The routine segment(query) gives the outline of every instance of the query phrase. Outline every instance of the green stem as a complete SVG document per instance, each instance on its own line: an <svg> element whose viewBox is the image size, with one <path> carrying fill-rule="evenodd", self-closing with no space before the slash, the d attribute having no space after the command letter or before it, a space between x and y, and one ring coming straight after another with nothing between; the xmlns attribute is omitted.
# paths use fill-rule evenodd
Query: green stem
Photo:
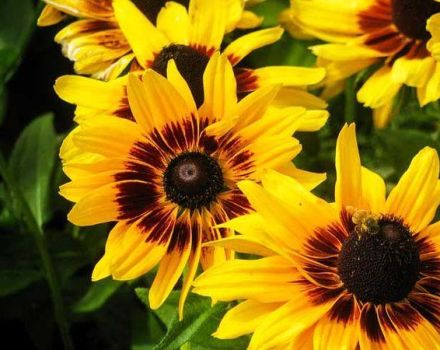
<svg viewBox="0 0 440 350"><path fill-rule="evenodd" d="M46 240L43 230L38 224L28 204L19 187L9 172L7 164L2 154L0 154L0 174L14 197L20 202L22 210L22 214L25 220L27 227L33 236L38 249L45 274L50 288L54 310L55 317L60 331L65 350L73 350L74 348L72 340L70 336L68 322L66 316L63 302L60 287L51 258L47 247Z"/></svg>
<svg viewBox="0 0 440 350"><path fill-rule="evenodd" d="M347 80L346 84L345 93L345 108L344 115L346 123L350 123L354 122L355 118L356 110L356 100L355 81L355 77L352 77Z"/></svg>

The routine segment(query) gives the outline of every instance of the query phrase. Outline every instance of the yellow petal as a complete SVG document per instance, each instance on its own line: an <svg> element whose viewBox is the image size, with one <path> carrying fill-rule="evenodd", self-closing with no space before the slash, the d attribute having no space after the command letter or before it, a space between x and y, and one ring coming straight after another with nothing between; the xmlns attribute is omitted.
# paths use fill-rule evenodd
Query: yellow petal
<svg viewBox="0 0 440 350"><path fill-rule="evenodd" d="M189 5L189 13L191 25L190 30L190 44L195 47L206 50L207 52L219 49L226 29L227 21L227 2L223 0L213 0L209 1L201 0L192 0Z"/></svg>
<svg viewBox="0 0 440 350"><path fill-rule="evenodd" d="M319 38L325 41L345 42L349 39L360 33L358 21L357 12L367 7L366 3L369 5L367 1L347 2L343 0L320 0L316 1L302 0L291 2L292 9L295 15L296 24L308 34Z"/></svg>
<svg viewBox="0 0 440 350"><path fill-rule="evenodd" d="M337 176L335 188L335 199L338 206L341 209L351 206L358 209L364 208L364 203L362 199L361 165L356 137L355 124L348 125L345 125L338 136L336 148L336 172Z"/></svg>
<svg viewBox="0 0 440 350"><path fill-rule="evenodd" d="M119 280L130 280L139 277L148 272L159 262L166 253L169 240L171 234L168 235L168 240L162 243L155 242L151 242L147 240L149 233L144 232L144 230L135 223L124 233L123 238L117 250L112 254L110 266L113 278Z"/></svg>
<svg viewBox="0 0 440 350"><path fill-rule="evenodd" d="M239 101L237 113L239 117L236 124L236 128L238 129L251 123L258 120L264 115L269 106L277 95L281 87L281 83L276 85L270 85L263 87L259 88L247 95L241 100Z"/></svg>
<svg viewBox="0 0 440 350"><path fill-rule="evenodd" d="M256 328L248 348L250 350L267 350L293 341L322 317L333 304L329 303L318 305L314 305L309 302L306 296L301 293L297 293L291 297L290 301L267 316Z"/></svg>
<svg viewBox="0 0 440 350"><path fill-rule="evenodd" d="M431 38L427 46L433 57L438 61L440 61L440 29L439 31L440 25L440 14L436 13L438 14L435 14L428 20L427 25L427 29L431 34Z"/></svg>
<svg viewBox="0 0 440 350"><path fill-rule="evenodd" d="M392 74L391 70L388 66L384 66L373 74L366 82L357 93L357 97L359 101L368 107L376 108L382 106L392 100L401 88L402 83L394 81L392 78Z"/></svg>
<svg viewBox="0 0 440 350"><path fill-rule="evenodd" d="M88 226L107 222L116 221L120 214L119 211L119 207L116 201L118 190L115 183L111 183L100 187L84 195L74 206L68 214L68 220L78 226Z"/></svg>
<svg viewBox="0 0 440 350"><path fill-rule="evenodd" d="M194 213L193 219L197 224L196 228L197 232L194 232L194 228L192 228L193 232L193 238L195 237L196 242L193 242L193 248L189 258L188 269L185 276L182 286L179 299L178 308L179 320L183 320L184 309L184 305L189 292L195 277L199 264L201 256L202 234L202 227L201 223L202 221L201 217L199 213Z"/></svg>
<svg viewBox="0 0 440 350"><path fill-rule="evenodd" d="M128 91L129 102L136 120L148 133L153 128L160 128L167 123L178 121L190 116L192 112L186 103L184 99L177 90L166 78L151 70L147 70L144 74L142 80L142 84L136 76L130 75Z"/></svg>
<svg viewBox="0 0 440 350"><path fill-rule="evenodd" d="M353 350L356 348L358 341L357 337L359 312L357 304L352 295L348 295L339 299L334 306L334 308L317 322L313 336L313 348L317 350ZM342 315L341 309L345 313Z"/></svg>
<svg viewBox="0 0 440 350"><path fill-rule="evenodd" d="M284 135L265 135L256 140L247 147L253 154L254 163L256 170L252 175L252 178L259 179L262 175L265 169L274 169L290 161L298 155L301 151L302 147L298 140L294 138L289 138Z"/></svg>
<svg viewBox="0 0 440 350"><path fill-rule="evenodd" d="M303 170L296 168L292 162L290 162L277 167L275 170L285 175L292 177L308 190L311 191L324 181L327 179L326 173L317 173Z"/></svg>
<svg viewBox="0 0 440 350"><path fill-rule="evenodd" d="M191 91L186 81L179 72L174 59L168 60L167 71L167 78L171 84L173 84L176 89L184 99L187 105L193 113L197 113L197 108Z"/></svg>
<svg viewBox="0 0 440 350"><path fill-rule="evenodd" d="M252 75L257 77L258 86L262 86L276 84L282 84L285 86L304 86L316 84L323 80L326 73L324 68L311 68L287 66L270 66L268 67L258 68L253 71Z"/></svg>
<svg viewBox="0 0 440 350"><path fill-rule="evenodd" d="M373 120L375 128L380 129L387 127L390 121L394 115L394 109L395 99L391 100L380 107L374 109L373 112Z"/></svg>
<svg viewBox="0 0 440 350"><path fill-rule="evenodd" d="M117 79L110 82L104 82L85 77L77 76L62 76L56 80L54 88L59 97L65 101L74 104L102 110L116 110L119 106L123 104L126 97L125 87L127 82L126 78Z"/></svg>
<svg viewBox="0 0 440 350"><path fill-rule="evenodd" d="M242 15L240 19L236 24L236 28L243 29L251 29L257 27L261 25L264 19L265 18L261 17L250 11L243 11Z"/></svg>
<svg viewBox="0 0 440 350"><path fill-rule="evenodd" d="M189 43L189 39L190 21L188 13L184 5L174 2L170 1L171 2L166 2L164 7L160 11L157 18L157 28L163 33L164 33L170 42L179 44L188 45Z"/></svg>
<svg viewBox="0 0 440 350"><path fill-rule="evenodd" d="M219 246L224 248L233 250L237 252L248 254L252 254L262 256L271 256L276 254L271 250L264 246L261 242L254 238L247 236L238 235L238 236L227 237L219 240L208 242L203 244L203 246L210 247L215 247ZM225 225L220 227L226 227Z"/></svg>
<svg viewBox="0 0 440 350"><path fill-rule="evenodd" d="M417 89L417 93L418 99L421 105L424 106L429 103L438 100L440 97L440 64L438 61L435 65L430 73L430 78L427 83L426 86L422 86Z"/></svg>
<svg viewBox="0 0 440 350"><path fill-rule="evenodd" d="M138 61L144 68L149 66L149 62L154 61L154 55L160 52L162 48L168 45L169 43L168 39L157 29L154 26L130 0L113 0L113 7L117 21L120 27L127 39L135 54Z"/></svg>
<svg viewBox="0 0 440 350"><path fill-rule="evenodd" d="M217 52L210 60L203 75L204 93L205 100L200 109L200 114L207 117L212 120L218 120L231 118L235 117L237 109L237 104L236 83L234 73L231 64L225 55L219 55Z"/></svg>
<svg viewBox="0 0 440 350"><path fill-rule="evenodd" d="M104 20L110 20L113 16L113 10L110 3L107 1L74 0L45 0L46 3L69 15L82 18L94 18Z"/></svg>
<svg viewBox="0 0 440 350"><path fill-rule="evenodd" d="M217 330L213 335L214 336L221 339L230 339L252 333L264 318L283 304L279 303L263 303L251 300L246 300L228 311L221 321Z"/></svg>
<svg viewBox="0 0 440 350"><path fill-rule="evenodd" d="M298 131L307 132L317 131L321 129L326 123L330 115L328 111L322 110L307 110L303 115L298 126Z"/></svg>
<svg viewBox="0 0 440 350"><path fill-rule="evenodd" d="M101 117L93 119L88 125L83 125L73 136L73 143L84 152L90 152L99 154L108 157L126 157L135 142L142 139L141 131L137 124L125 119L117 117Z"/></svg>
<svg viewBox="0 0 440 350"><path fill-rule="evenodd" d="M112 255L114 254L115 250L118 250L125 231L127 231L130 225L124 222L118 222L110 232L105 245L105 253L103 257L99 260L94 269L92 275L92 281L96 281L107 277L111 275L111 267L110 269Z"/></svg>
<svg viewBox="0 0 440 350"><path fill-rule="evenodd" d="M50 26L58 23L63 20L66 16L65 14L58 10L54 7L50 5L46 5L43 9L37 21L37 25L40 26Z"/></svg>
<svg viewBox="0 0 440 350"><path fill-rule="evenodd" d="M114 181L114 172L113 171L109 172L104 172L81 178L75 180L61 186L60 187L60 194L65 198L73 202L77 202L88 193L92 191L97 188L101 187Z"/></svg>
<svg viewBox="0 0 440 350"><path fill-rule="evenodd" d="M250 299L262 302L280 302L289 300L298 288L293 282L298 277L298 273L290 261L278 256L273 256L255 260L231 260L219 265L212 267L198 277L194 282L194 293L210 297L215 300L229 301L240 299Z"/></svg>
<svg viewBox="0 0 440 350"><path fill-rule="evenodd" d="M386 202L386 212L404 220L404 222L410 226L412 232L416 233L424 229L433 219L440 201L439 170L439 161L437 153L434 149L425 146L413 159L407 171L403 174L395 188L391 192Z"/></svg>
<svg viewBox="0 0 440 350"><path fill-rule="evenodd" d="M298 88L286 87L282 87L278 93L272 105L280 107L295 106L300 106L311 109L323 109L327 108L327 104L324 100Z"/></svg>
<svg viewBox="0 0 440 350"><path fill-rule="evenodd" d="M381 213L383 210L385 205L386 187L384 180L381 176L366 168L362 167L361 173L362 183L362 197L366 204L372 212L377 213Z"/></svg>
<svg viewBox="0 0 440 350"><path fill-rule="evenodd" d="M251 52L257 49L275 42L280 39L283 33L283 29L279 27L270 28L256 31L243 36L235 40L225 48L224 52L228 57L233 65L235 65L239 62Z"/></svg>
<svg viewBox="0 0 440 350"><path fill-rule="evenodd" d="M436 63L431 57L419 58L413 59L409 59L405 56L398 59L393 63L392 70L392 79L397 82L404 83L409 86L416 87L420 87L426 85L431 76L432 69Z"/></svg>
<svg viewBox="0 0 440 350"><path fill-rule="evenodd" d="M191 252L191 235L183 248L167 253L162 259L157 273L149 292L149 301L150 307L154 310L160 307L166 299L182 274L184 268L187 262Z"/></svg>

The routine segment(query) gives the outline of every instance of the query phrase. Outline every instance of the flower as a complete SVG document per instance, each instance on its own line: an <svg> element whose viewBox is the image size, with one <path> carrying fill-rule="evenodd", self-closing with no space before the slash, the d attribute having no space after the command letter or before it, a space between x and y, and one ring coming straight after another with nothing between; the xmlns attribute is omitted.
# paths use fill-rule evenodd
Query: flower
<svg viewBox="0 0 440 350"><path fill-rule="evenodd" d="M178 69L188 84L198 107L204 102L202 76L210 56L220 50L225 30L225 2L221 0L206 1L190 0L189 13L181 4L169 2L162 10L155 27L130 0L114 0L115 15L122 31L133 49L139 64L138 72L150 68L165 76L169 59L174 59ZM322 127L328 117L325 101L307 92L305 88L321 81L325 75L324 68L310 68L287 66L276 66L253 69L235 66L253 50L278 40L284 31L280 28L276 27L252 32L231 42L223 51L228 57L233 66L237 84L237 94L240 99L260 87L281 83L283 86L273 103L273 107L295 105L299 105L308 108L308 116L314 126ZM66 76L58 81L56 88L65 100L83 107L76 112L77 120L104 111L126 116L129 111L126 93L126 79L122 78L107 84L88 80L84 77ZM92 99L88 96L79 96L86 85L92 89L99 88L102 99ZM102 104L105 95L105 101L114 102ZM307 128L305 124L306 131L318 130Z"/></svg>
<svg viewBox="0 0 440 350"><path fill-rule="evenodd" d="M357 99L366 106L374 109L374 122L376 127L385 127L394 113L395 98L403 85L416 88L419 104L423 106L440 98L440 67L438 51L435 47L439 40L438 35L440 4L437 0L359 0L349 1L331 0L327 1L317 0L292 1L291 18L304 33L317 37L331 43L313 46L312 50L318 57L318 64L327 68L327 90L323 94L331 95L340 91L346 78L368 67L372 67L372 73L358 92Z"/></svg>
<svg viewBox="0 0 440 350"><path fill-rule="evenodd" d="M112 115L100 115L81 123L65 141L61 153L64 171L72 181L60 187L60 194L75 203L67 218L76 225L92 225L107 222L117 222L108 238L104 255L94 269L92 279L97 281L110 275L115 279L126 280L141 276L158 264L159 268L149 293L150 306L155 309L162 304L180 277L186 264L189 268L182 288L179 311L182 316L183 305L200 261L204 268L232 257L232 250L220 248L201 248L201 243L232 235L232 230L214 228L216 224L249 212L251 206L235 184L244 178L258 181L264 168L276 168L300 179L308 188L315 187L325 176L296 169L290 161L302 150L298 140L291 137L301 123L305 108L293 107L283 110L269 110L268 106L281 86L261 87L237 103L236 88L232 67L226 57L217 53L210 59L203 77L205 101L198 110L187 84L180 74L173 59L168 64L168 79L148 68L141 78L135 74L128 75L128 101L135 120L129 120Z"/></svg>
<svg viewBox="0 0 440 350"><path fill-rule="evenodd" d="M440 342L440 222L431 224L440 201L439 160L435 150L427 147L420 151L413 159L408 169L387 197L385 183L379 175L361 166L355 134L355 125L343 127L337 142L336 161L337 178L335 193L336 203L328 203L304 189L294 180L271 170L262 177L263 186L247 181L240 182L238 186L256 211L234 219L217 227L235 230L243 234L207 244L236 249L243 252L257 254L264 257L257 260L234 260L211 268L196 279L194 292L211 297L215 300L245 300L225 314L215 335L220 338L232 338L245 334L254 333L248 349L438 349Z"/></svg>
<svg viewBox="0 0 440 350"><path fill-rule="evenodd" d="M96 78L107 80L116 78L132 63L135 56L129 42L119 27L113 8L113 0L44 0L47 4L39 17L38 26L48 26L57 24L69 15L79 18L63 28L56 36L54 40L62 45L64 55L74 62L75 71L80 74L92 75ZM167 21L172 21L171 16L176 16L175 21L181 20L181 13L189 4L190 0L176 0L167 4L167 0L133 0L132 6L136 6L139 11L153 24L160 24L165 16ZM244 10L244 0L228 0L225 2L226 8L226 30L231 31L235 28L252 28L261 24L261 19L251 12ZM194 7L189 15L198 17L198 0L192 0ZM164 7L173 9L165 11ZM164 16L161 12L167 12ZM178 27L173 30L179 31Z"/></svg>

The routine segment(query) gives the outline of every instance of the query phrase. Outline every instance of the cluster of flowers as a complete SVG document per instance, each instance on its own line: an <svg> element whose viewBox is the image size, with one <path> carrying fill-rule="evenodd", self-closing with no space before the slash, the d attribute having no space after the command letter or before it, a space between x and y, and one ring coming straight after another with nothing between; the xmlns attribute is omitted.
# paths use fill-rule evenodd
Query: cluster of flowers
<svg viewBox="0 0 440 350"><path fill-rule="evenodd" d="M154 310L162 305L186 269L179 304L179 316L184 317L184 302L190 290L218 301L242 301L226 313L214 336L225 339L253 333L248 349L440 349L440 222L431 224L440 203L439 159L436 151L428 147L420 151L387 197L385 181L377 174L361 166L354 124L344 126L337 139L335 203L329 203L310 193L326 176L296 168L291 161L301 150L300 142L291 136L297 131L318 131L328 119L325 101L307 91L308 87L322 87L324 99L341 91L347 78L371 65L371 76L358 93L358 100L373 108L376 127L384 127L393 113L393 104L402 85L415 87L421 106L440 98L440 3L433 0L293 0L291 8L281 14L280 20L293 36L303 38L315 37L330 42L311 48L318 57L318 68L283 66L249 68L241 61L254 50L277 41L284 32L280 27L254 30L262 21L239 0L46 0L47 5L39 18L39 25L52 25L70 16L78 17L56 35L65 55L75 62L75 72L91 76L65 76L58 79L54 89L63 100L76 105L75 119L77 126L66 138L60 151L64 171L71 181L60 188L61 195L75 203L67 218L77 226L116 222L109 235L104 255L93 270L93 281L110 276L123 281L136 278L159 266L149 292L149 304ZM222 47L224 36L239 27L250 32ZM261 256L252 260L234 259L234 252ZM197 278L199 265L204 271Z"/></svg>

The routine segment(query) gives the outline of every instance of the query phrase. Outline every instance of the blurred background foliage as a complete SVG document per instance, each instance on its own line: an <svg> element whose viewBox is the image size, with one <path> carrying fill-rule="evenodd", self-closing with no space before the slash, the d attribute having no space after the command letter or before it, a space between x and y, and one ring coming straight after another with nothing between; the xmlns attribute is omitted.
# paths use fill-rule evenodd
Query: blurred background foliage
<svg viewBox="0 0 440 350"><path fill-rule="evenodd" d="M0 5L0 142L1 146L0 169L0 328L2 342L18 349L61 349L72 341L76 349L130 349L137 350L160 349L245 349L248 341L246 337L231 341L220 341L210 337L222 316L231 305L219 303L212 307L210 301L193 295L188 299L184 322L178 322L176 310L178 291L174 292L164 306L154 312L147 309L147 289L151 282L153 274L129 283L118 282L108 279L92 284L90 278L93 267L102 254L109 225L81 228L75 227L66 221L66 213L71 205L58 196L58 186L65 181L57 155L59 146L64 136L73 126L73 107L57 99L52 87L55 79L60 75L73 73L71 63L61 55L60 48L53 41L54 34L63 26L36 28L36 19L43 5L33 0L1 0ZM418 150L428 145L440 150L439 124L440 120L440 106L438 102L420 110L413 90L404 90L401 97L399 114L386 130L372 129L371 111L364 108L351 98L366 76L362 74L351 80L345 93L329 101L330 121L319 133L305 133L298 135L303 145L303 151L296 161L297 165L308 170L328 172L328 181L317 189L318 193L333 201L334 175L334 152L337 135L344 122L356 121L360 148L364 165L380 173L392 186ZM245 63L253 67L282 64L312 66L315 60L306 48L315 42L293 40L286 33L278 43L254 52ZM287 0L268 0L254 7L255 12L264 16L264 27L276 25L278 13L289 5ZM236 36L244 33L232 33Z"/></svg>

